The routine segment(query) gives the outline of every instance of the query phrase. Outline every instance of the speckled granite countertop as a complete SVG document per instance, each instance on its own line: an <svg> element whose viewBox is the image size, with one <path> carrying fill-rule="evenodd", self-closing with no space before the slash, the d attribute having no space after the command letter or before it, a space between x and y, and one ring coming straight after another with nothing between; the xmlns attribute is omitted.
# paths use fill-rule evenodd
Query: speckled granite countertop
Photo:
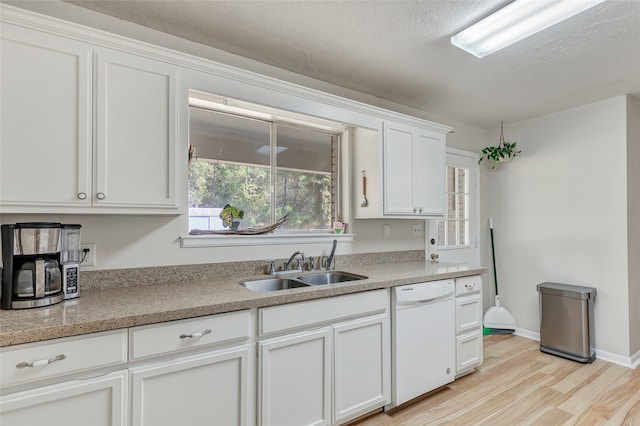
<svg viewBox="0 0 640 426"><path fill-rule="evenodd" d="M0 311L0 346L7 346L56 338L117 329L213 314L315 299L433 280L480 274L486 272L486 268L464 264L457 265L424 261L406 262L347 267L339 269L367 276L366 280L269 292L256 292L239 285L240 278L232 277L215 280L186 281L95 290L82 292L80 298L48 307L25 310ZM258 279L268 277L263 275L241 277L245 279Z"/></svg>

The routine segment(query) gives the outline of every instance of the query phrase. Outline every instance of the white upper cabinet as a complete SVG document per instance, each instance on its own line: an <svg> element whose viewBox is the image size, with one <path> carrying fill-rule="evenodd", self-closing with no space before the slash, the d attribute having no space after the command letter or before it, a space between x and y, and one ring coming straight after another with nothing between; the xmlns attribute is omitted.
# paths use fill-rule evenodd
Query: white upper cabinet
<svg viewBox="0 0 640 426"><path fill-rule="evenodd" d="M419 216L444 216L445 202L445 162L446 148L444 135L427 130L395 123L386 122L384 128L383 150L384 170L384 215Z"/></svg>
<svg viewBox="0 0 640 426"><path fill-rule="evenodd" d="M414 151L415 144L414 139L414 128L397 124L386 123L384 130L383 154L384 166L383 178L384 210L385 214L413 215L418 213L415 198L415 183L413 167Z"/></svg>
<svg viewBox="0 0 640 426"><path fill-rule="evenodd" d="M91 201L87 196L79 198L77 194L89 194L91 187L91 118L92 114L91 47L85 44L3 23L0 50L1 59L0 156L0 212L11 211L29 211L33 207L78 207L89 206Z"/></svg>
<svg viewBox="0 0 640 426"><path fill-rule="evenodd" d="M178 213L176 192L177 172L177 67L158 61L107 49L95 48L79 41L3 23L1 54L1 104L0 117L2 124L0 147L0 213Z"/></svg>
<svg viewBox="0 0 640 426"><path fill-rule="evenodd" d="M445 135L440 134L424 129L417 128L414 134L414 149L413 164L415 188L414 193L414 203L418 209L418 214L432 216L441 216L445 215L446 185L445 181L446 175L446 146Z"/></svg>
<svg viewBox="0 0 640 426"><path fill-rule="evenodd" d="M176 94L177 88L177 67L165 63L111 50L99 50L96 56L97 71L96 110L97 127L96 132L95 194L94 203L101 206L176 208L177 110Z"/></svg>
<svg viewBox="0 0 640 426"><path fill-rule="evenodd" d="M1 76L0 101L0 213L97 214L185 214L187 210L188 92L192 89L226 96L344 123L354 130L347 136L355 148L350 166L350 177L353 218L419 218L440 217L444 214L445 136L449 127L309 89L222 64L40 15L0 3L2 28L0 52ZM362 170L367 178L367 203L363 203Z"/></svg>
<svg viewBox="0 0 640 426"><path fill-rule="evenodd" d="M445 133L448 129L440 126L433 130L396 122L385 122L381 133L362 129L352 133L354 172L352 178L355 183L354 196L357 200L353 206L355 219L374 218L419 218L440 217L444 215L445 207L445 172L446 148ZM365 206L360 203L362 191L362 182L360 174L364 171L367 177L366 192L369 203Z"/></svg>

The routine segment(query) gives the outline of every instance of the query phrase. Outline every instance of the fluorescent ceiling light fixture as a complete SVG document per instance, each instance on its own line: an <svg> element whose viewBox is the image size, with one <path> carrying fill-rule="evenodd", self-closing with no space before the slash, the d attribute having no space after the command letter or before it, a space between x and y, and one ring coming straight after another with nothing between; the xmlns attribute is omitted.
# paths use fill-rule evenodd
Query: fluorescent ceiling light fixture
<svg viewBox="0 0 640 426"><path fill-rule="evenodd" d="M479 58L484 57L560 22L605 1L606 0L515 0L496 12L457 34L451 38L451 43Z"/></svg>

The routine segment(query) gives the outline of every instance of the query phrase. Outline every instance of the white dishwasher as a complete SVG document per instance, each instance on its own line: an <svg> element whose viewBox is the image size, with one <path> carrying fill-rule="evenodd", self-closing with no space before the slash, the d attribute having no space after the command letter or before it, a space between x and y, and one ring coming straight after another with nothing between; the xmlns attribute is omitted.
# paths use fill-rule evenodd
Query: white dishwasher
<svg viewBox="0 0 640 426"><path fill-rule="evenodd" d="M455 377L455 325L454 280L440 280L431 282L395 287L392 293L392 337L392 403L386 409L392 408L439 387L453 381Z"/></svg>

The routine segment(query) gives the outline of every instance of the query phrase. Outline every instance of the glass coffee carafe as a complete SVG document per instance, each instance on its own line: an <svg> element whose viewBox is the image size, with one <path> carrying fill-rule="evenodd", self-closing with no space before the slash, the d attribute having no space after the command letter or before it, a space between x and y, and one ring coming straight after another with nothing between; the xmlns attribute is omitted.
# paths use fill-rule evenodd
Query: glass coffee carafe
<svg viewBox="0 0 640 426"><path fill-rule="evenodd" d="M61 292L62 284L60 266L57 260L53 259L39 259L34 261L25 261L17 270L14 278L13 295L15 299L28 298L39 298Z"/></svg>

